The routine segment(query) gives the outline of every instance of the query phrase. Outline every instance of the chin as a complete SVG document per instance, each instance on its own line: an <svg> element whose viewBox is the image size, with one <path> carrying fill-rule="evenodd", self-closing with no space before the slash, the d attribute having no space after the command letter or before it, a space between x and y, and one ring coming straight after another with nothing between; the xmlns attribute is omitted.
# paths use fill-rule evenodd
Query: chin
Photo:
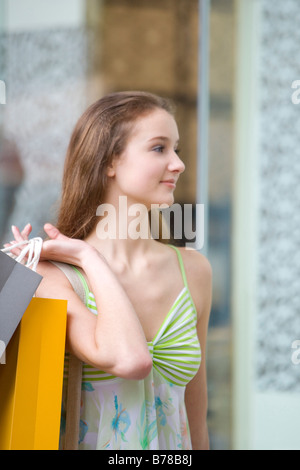
<svg viewBox="0 0 300 470"><path fill-rule="evenodd" d="M143 202L149 210L153 207L151 206L167 206L169 207L173 205L175 200L174 201L174 196L171 194L167 195L161 195L163 196L156 195L149 201L144 200Z"/></svg>
<svg viewBox="0 0 300 470"><path fill-rule="evenodd" d="M161 206L166 206L171 207L174 203L174 198L162 198L162 199L155 203L152 204L157 204Z"/></svg>

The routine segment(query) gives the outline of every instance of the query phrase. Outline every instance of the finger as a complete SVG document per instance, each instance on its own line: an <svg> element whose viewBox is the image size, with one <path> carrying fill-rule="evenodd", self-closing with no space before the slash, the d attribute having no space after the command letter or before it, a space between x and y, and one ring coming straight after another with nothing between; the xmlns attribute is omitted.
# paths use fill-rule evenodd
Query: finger
<svg viewBox="0 0 300 470"><path fill-rule="evenodd" d="M49 223L47 223L44 225L44 229L48 236L52 239L64 240L68 239L67 237L62 234L61 233L56 227Z"/></svg>
<svg viewBox="0 0 300 470"><path fill-rule="evenodd" d="M16 241L18 242L22 242L24 239L19 230L17 226L12 225L12 232L14 236Z"/></svg>
<svg viewBox="0 0 300 470"><path fill-rule="evenodd" d="M17 247L18 248L13 248L16 243L18 243L15 241L13 241L9 243L5 243L4 246L3 244L4 248L10 248L10 249L8 253L14 254L12 255L17 256L21 253L22 250L21 249Z"/></svg>
<svg viewBox="0 0 300 470"><path fill-rule="evenodd" d="M16 240L8 242L4 244L3 243L4 248L12 247L13 246L17 244Z"/></svg>
<svg viewBox="0 0 300 470"><path fill-rule="evenodd" d="M32 230L32 227L30 223L28 223L24 228L22 232L21 233L22 237L27 240Z"/></svg>

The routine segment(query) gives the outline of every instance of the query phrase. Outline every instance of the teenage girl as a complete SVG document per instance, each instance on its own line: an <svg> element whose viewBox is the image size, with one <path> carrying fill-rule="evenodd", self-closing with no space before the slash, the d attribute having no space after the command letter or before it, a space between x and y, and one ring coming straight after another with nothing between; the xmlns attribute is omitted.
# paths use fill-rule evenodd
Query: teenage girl
<svg viewBox="0 0 300 470"><path fill-rule="evenodd" d="M79 449L151 449L155 450L208 449L209 443L206 420L207 410L207 391L205 358L206 340L211 301L212 274L210 265L206 258L195 250L174 247L154 239L151 234L138 238L132 236L132 225L137 213L129 208L144 207L144 220L139 219L144 228L153 204L173 204L176 184L185 167L178 154L179 136L172 107L167 100L148 93L136 92L121 92L108 95L90 106L79 120L72 134L65 162L61 203L56 226L47 224L43 227L49 239L44 244L38 272L44 277L36 296L68 300L67 350L83 361L82 397ZM58 261L73 265L88 294L86 305L82 303L62 271L50 261ZM105 215L98 207L115 208L115 217L105 236ZM13 233L16 241L28 238L32 228L29 224L21 233L17 227L13 227ZM128 209L127 217L119 217L120 202L125 196ZM64 400L62 416L61 447L64 441Z"/></svg>

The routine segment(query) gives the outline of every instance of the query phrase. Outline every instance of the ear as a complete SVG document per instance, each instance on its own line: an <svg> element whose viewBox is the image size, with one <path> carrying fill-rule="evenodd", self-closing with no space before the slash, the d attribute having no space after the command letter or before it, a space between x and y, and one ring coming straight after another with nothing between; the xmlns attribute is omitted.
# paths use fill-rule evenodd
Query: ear
<svg viewBox="0 0 300 470"><path fill-rule="evenodd" d="M113 158L110 164L107 166L106 171L106 175L111 178L115 177L116 171L116 160L113 156Z"/></svg>
<svg viewBox="0 0 300 470"><path fill-rule="evenodd" d="M115 175L115 169L113 164L111 164L111 165L107 167L106 171L106 175L111 178L113 178Z"/></svg>

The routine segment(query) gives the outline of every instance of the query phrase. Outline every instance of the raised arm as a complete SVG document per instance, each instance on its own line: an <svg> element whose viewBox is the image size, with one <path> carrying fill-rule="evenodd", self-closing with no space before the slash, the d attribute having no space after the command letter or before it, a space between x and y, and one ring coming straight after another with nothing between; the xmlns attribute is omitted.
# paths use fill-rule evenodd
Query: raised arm
<svg viewBox="0 0 300 470"><path fill-rule="evenodd" d="M42 260L38 266L38 272L44 277L37 291L37 297L64 299L68 300L67 335L67 348L80 359L98 369L119 377L138 380L148 376L152 367L152 360L148 350L147 343L140 323L133 307L120 283L100 253L84 241L71 239L64 236L54 227L48 224L44 228L51 239L43 243ZM97 316L90 312L77 295L63 273L55 266L45 260L54 260L76 265L85 272L96 301L98 312Z"/></svg>

